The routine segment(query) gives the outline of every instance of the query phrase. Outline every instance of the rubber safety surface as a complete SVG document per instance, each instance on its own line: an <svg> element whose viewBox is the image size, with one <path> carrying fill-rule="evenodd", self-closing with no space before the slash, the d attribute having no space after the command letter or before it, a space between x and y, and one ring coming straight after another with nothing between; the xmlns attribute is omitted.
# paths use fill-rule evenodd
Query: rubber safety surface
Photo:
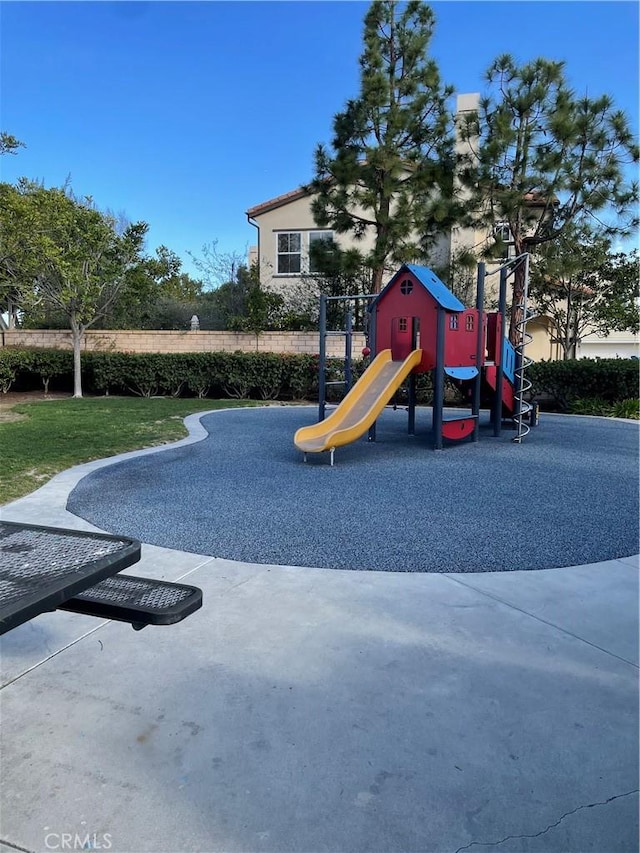
<svg viewBox="0 0 640 853"><path fill-rule="evenodd" d="M363 439L336 451L336 465L330 468L327 454L310 455L307 465L292 443L296 428L316 422L317 408L271 407L221 411L202 418L210 436L201 442L121 462L102 469L83 479L71 494L67 508L104 530L157 545L245 562L375 571L456 572L531 570L582 564L628 556L638 552L638 424L603 419L542 415L541 422L520 445L512 443L512 431L495 438L485 422L479 443L465 442L435 453L429 442L431 409L417 411L416 436L407 436L407 412L386 410L379 420L376 443Z"/></svg>

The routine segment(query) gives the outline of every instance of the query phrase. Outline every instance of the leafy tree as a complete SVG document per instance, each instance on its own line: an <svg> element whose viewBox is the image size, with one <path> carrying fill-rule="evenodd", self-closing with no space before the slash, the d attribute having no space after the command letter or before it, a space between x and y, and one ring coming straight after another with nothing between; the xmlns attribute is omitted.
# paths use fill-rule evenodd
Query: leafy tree
<svg viewBox="0 0 640 853"><path fill-rule="evenodd" d="M238 285L243 288L244 303L242 313L229 318L228 328L239 331L250 331L256 336L256 348L257 350L259 334L268 329L279 327L284 302L284 298L279 294L269 290L263 289L260 283L258 264L254 263L249 270L245 267L240 267Z"/></svg>
<svg viewBox="0 0 640 853"><path fill-rule="evenodd" d="M9 133L1 130L0 135L0 155L9 154L16 154L18 149L22 147L26 147L25 144Z"/></svg>
<svg viewBox="0 0 640 853"><path fill-rule="evenodd" d="M213 290L224 284L237 281L240 269L246 269L245 256L236 251L222 252L218 250L218 241L214 240L202 247L202 253L200 257L188 252L197 270L201 273L205 290Z"/></svg>
<svg viewBox="0 0 640 853"><path fill-rule="evenodd" d="M464 305L468 307L475 305L475 300L477 284L477 261L473 252L463 247L452 252L445 265L434 265L434 271Z"/></svg>
<svg viewBox="0 0 640 853"><path fill-rule="evenodd" d="M321 294L328 296L363 296L372 292L372 272L363 262L362 255L354 248L344 250L334 241L320 240L311 245L312 268L318 271L305 280L310 284L316 302L314 314L317 319L317 297ZM327 322L329 328L340 329L344 328L347 303L337 302L328 302L327 307ZM365 320L366 312L366 300L358 300L348 304L352 311L355 328L362 328Z"/></svg>
<svg viewBox="0 0 640 853"><path fill-rule="evenodd" d="M312 210L316 223L322 227L330 226L339 234L351 233L359 240L372 228L375 242L365 259L372 271L373 291L380 291L387 265L426 256L454 214L450 204L453 184L453 143L446 103L453 90L442 83L436 62L426 56L434 27L434 15L427 5L416 0L401 5L394 0L378 0L370 5L364 20L364 49L360 58L361 76L359 97L348 101L344 110L336 115L333 124L332 154L321 144L315 151L315 176L309 188L314 195Z"/></svg>
<svg viewBox="0 0 640 853"><path fill-rule="evenodd" d="M12 185L3 183L0 188L0 306L6 307L7 320L6 324L0 309L0 328L15 328L21 297L21 282L16 280L16 258L21 252L20 243L24 243L28 232L21 227L21 220L25 218L26 211ZM17 154L19 148L27 146L7 131L0 131L0 155Z"/></svg>
<svg viewBox="0 0 640 853"><path fill-rule="evenodd" d="M614 330L638 332L640 326L638 305L639 287L638 251L629 254L611 252L609 238L601 234L594 234L571 227L565 230L558 239L541 247L532 270L531 281L531 296L539 311L551 319L551 340L560 346L564 359L574 358L580 341L586 334L594 332L603 336Z"/></svg>
<svg viewBox="0 0 640 853"><path fill-rule="evenodd" d="M109 313L102 322L113 328L183 328L185 324L181 318L187 313L187 321L193 313L193 303L202 293L202 283L183 272L181 259L171 250L162 245L155 250L155 256L143 257L126 272L126 285L122 288Z"/></svg>
<svg viewBox="0 0 640 853"><path fill-rule="evenodd" d="M258 280L251 285L247 295L246 315L241 319L240 328L250 331L256 336L256 350L258 347L258 338L263 331L278 326L280 313L284 304L284 299L282 295L262 288Z"/></svg>
<svg viewBox="0 0 640 853"><path fill-rule="evenodd" d="M640 275L640 261L638 250L634 249L631 253L613 252L599 270L601 286L599 296L590 307L592 325L599 334L606 334L611 331L629 331L635 333L640 332L640 289L639 285Z"/></svg>
<svg viewBox="0 0 640 853"><path fill-rule="evenodd" d="M223 328L227 327L236 318L245 316L247 308L247 298L249 290L255 282L255 278L246 266L241 265L235 270L234 278L227 280L213 291L204 295L209 297L211 302L217 309Z"/></svg>
<svg viewBox="0 0 640 853"><path fill-rule="evenodd" d="M487 248L500 254L504 248L500 234L502 226L508 226L516 255L535 251L538 247L558 239L571 224L583 222L592 227L597 224L607 235L628 234L637 224L638 185L625 177L625 165L638 162L639 152L625 114L614 107L611 97L577 96L568 86L563 63L540 58L519 66L509 54L496 58L486 74L490 92L481 99L478 111L462 117L459 129L462 140L468 144L469 154L460 171L462 183L470 193L471 221L474 226L488 228L493 235ZM514 276L511 312L511 336L514 341L524 286L525 267L520 264Z"/></svg>
<svg viewBox="0 0 640 853"><path fill-rule="evenodd" d="M68 189L47 188L22 180L17 188L27 205L31 226L29 251L17 260L17 275L22 281L31 281L31 289L23 294L25 309L35 311L47 308L57 310L66 316L72 335L74 358L74 397L81 397L81 345L84 332L106 314L126 281L126 272L138 261L148 226L143 222L130 225L122 236L117 234L113 220L98 211L89 199L77 200Z"/></svg>
<svg viewBox="0 0 640 853"><path fill-rule="evenodd" d="M2 311L6 311L8 319L8 328L15 328L20 307L35 275L33 246L37 238L34 226L32 206L25 194L11 184L2 182L0 186L0 327L6 325L2 319Z"/></svg>
<svg viewBox="0 0 640 853"><path fill-rule="evenodd" d="M172 251L163 245L156 249L156 257L149 260L148 264L151 272L157 282L160 293L164 296L184 301L193 301L202 293L202 282L183 272L181 259Z"/></svg>

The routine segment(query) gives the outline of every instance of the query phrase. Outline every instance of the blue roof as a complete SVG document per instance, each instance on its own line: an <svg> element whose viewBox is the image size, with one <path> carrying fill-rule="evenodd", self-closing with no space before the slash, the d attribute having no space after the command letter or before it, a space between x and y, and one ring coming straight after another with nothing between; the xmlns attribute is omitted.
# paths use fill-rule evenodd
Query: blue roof
<svg viewBox="0 0 640 853"><path fill-rule="evenodd" d="M388 289L393 286L398 276L407 270L415 276L415 277L438 304L446 310L455 312L464 311L465 307L460 301L437 276L433 271L426 267L419 266L412 264L405 264L397 272L386 286L380 293L374 302L375 305Z"/></svg>

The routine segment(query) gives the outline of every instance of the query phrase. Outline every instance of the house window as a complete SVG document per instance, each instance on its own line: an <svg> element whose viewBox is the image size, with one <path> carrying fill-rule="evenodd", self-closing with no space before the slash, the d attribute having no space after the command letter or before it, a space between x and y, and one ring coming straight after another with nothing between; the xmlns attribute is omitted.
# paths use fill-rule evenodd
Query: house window
<svg viewBox="0 0 640 853"><path fill-rule="evenodd" d="M402 281L400 285L400 290L403 295L408 295L412 292L413 288L413 281L408 278Z"/></svg>
<svg viewBox="0 0 640 853"><path fill-rule="evenodd" d="M466 331L473 331L474 329L474 316L472 315L468 315L466 316L465 325Z"/></svg>
<svg viewBox="0 0 640 853"><path fill-rule="evenodd" d="M408 327L407 326L407 318L399 318L398 324L399 322L398 328L400 332L406 332Z"/></svg>
<svg viewBox="0 0 640 853"><path fill-rule="evenodd" d="M309 232L309 273L317 273L322 271L318 267L317 260L315 260L312 252L312 248L315 243L318 247L323 242L327 244L331 243L333 240L333 231L329 230L325 230L321 231L313 231Z"/></svg>
<svg viewBox="0 0 640 853"><path fill-rule="evenodd" d="M507 245L511 244L513 240L508 222L499 222L495 224L493 231L496 240Z"/></svg>
<svg viewBox="0 0 640 853"><path fill-rule="evenodd" d="M458 315L456 314L453 314L449 315L449 329L452 330L457 330L458 328Z"/></svg>
<svg viewBox="0 0 640 853"><path fill-rule="evenodd" d="M498 222L494 225L493 232L494 239L501 250L501 256L502 260L507 260L515 254L513 235L507 222Z"/></svg>
<svg viewBox="0 0 640 853"><path fill-rule="evenodd" d="M277 274L299 274L301 270L301 236L300 232L283 232L277 234Z"/></svg>

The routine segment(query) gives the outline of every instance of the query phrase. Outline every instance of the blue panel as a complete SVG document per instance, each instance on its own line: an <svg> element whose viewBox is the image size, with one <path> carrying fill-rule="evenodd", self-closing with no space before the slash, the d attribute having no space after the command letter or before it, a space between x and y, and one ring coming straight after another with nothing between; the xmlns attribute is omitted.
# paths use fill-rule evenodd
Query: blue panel
<svg viewBox="0 0 640 853"><path fill-rule="evenodd" d="M450 311L464 311L465 307L436 275L428 268L410 264L405 265L410 271L421 283L438 303L442 307Z"/></svg>
<svg viewBox="0 0 640 853"><path fill-rule="evenodd" d="M502 359L503 375L515 386L515 375L516 355L514 347L508 339L504 337L503 342Z"/></svg>
<svg viewBox="0 0 640 853"><path fill-rule="evenodd" d="M406 263L400 269L371 303L368 310L373 312L374 308L388 290L393 287L398 277L408 270L421 284L438 304L446 310L458 312L464 311L465 307L436 275L428 268Z"/></svg>
<svg viewBox="0 0 640 853"><path fill-rule="evenodd" d="M478 376L478 371L476 367L445 367L444 370L445 374L454 379L461 380L468 380L473 379Z"/></svg>

